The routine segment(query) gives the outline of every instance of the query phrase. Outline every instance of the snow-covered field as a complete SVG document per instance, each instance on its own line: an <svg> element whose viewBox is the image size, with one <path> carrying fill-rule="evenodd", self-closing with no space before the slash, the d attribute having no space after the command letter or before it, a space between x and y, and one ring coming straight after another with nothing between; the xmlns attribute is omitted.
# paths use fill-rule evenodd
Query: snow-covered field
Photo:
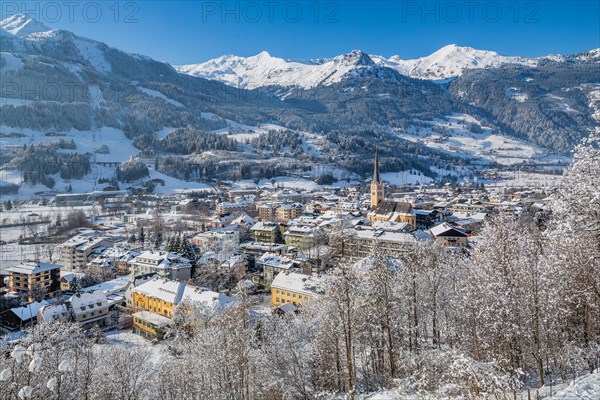
<svg viewBox="0 0 600 400"><path fill-rule="evenodd" d="M563 156L555 156L549 155L537 146L509 137L495 131L489 127L483 126L480 121L467 114L453 114L444 118L431 121L421 121L427 126L411 126L407 131L396 131L397 136L409 141L421 143L429 147L449 152L461 157L476 158L505 165L512 165L532 160L547 163L560 162L568 162L568 158ZM480 133L472 132L468 127L478 125L482 128Z"/></svg>
<svg viewBox="0 0 600 400"><path fill-rule="evenodd" d="M515 171L513 172L501 172L499 179L486 181L486 186L491 187L519 187L538 188L543 187L548 188L557 187L560 183L562 179L562 175L558 175L535 173L519 171Z"/></svg>
<svg viewBox="0 0 600 400"><path fill-rule="evenodd" d="M66 131L57 131L53 130L41 131L29 129L15 128L4 125L0 125L0 132L7 134L15 132L26 136L20 137L7 137L0 138L0 146L7 148L14 146L19 146L35 144L43 142L55 142L61 139L68 141L73 140L77 146L76 150L63 150L66 152L93 153L92 161L101 162L121 162L127 160L130 156L135 155L140 151L133 146L130 139L127 138L122 130L110 127L102 127L96 130L84 131L73 129ZM111 151L107 154L99 154L94 152L105 144ZM61 135L62 136L45 136L49 132Z"/></svg>
<svg viewBox="0 0 600 400"><path fill-rule="evenodd" d="M83 179L65 181L57 174L51 176L57 182L52 190L60 193L66 191L69 186L74 193L83 193L102 189L103 185L97 183L98 179L103 178L111 179L115 174L115 167L103 165L100 163L120 163L138 154L139 150L134 147L131 140L127 138L122 130L109 127L102 127L96 130L82 131L71 129L67 131L52 131L60 136L46 136L47 131L38 131L30 129L19 129L0 125L0 132L7 134L18 133L20 137L8 137L0 138L0 146L6 149L45 142L55 142L61 139L68 141L73 140L76 146L76 150L59 150L63 153L75 152L82 153L91 153L91 171ZM183 192L189 190L203 190L210 189L210 186L199 182L187 182L163 174L154 170L149 166L151 180L155 178L164 180L165 185L156 185L156 193L170 193ZM24 184L17 195L6 195L4 199L29 199L35 197L35 193L51 191L50 189L42 184L30 185ZM2 169L0 173L0 182L22 184L22 175L20 171L7 169ZM165 127L156 134L164 137L173 128ZM98 149L105 145L109 150L108 154L95 153ZM130 186L123 183L124 187Z"/></svg>
<svg viewBox="0 0 600 400"><path fill-rule="evenodd" d="M548 398L552 400L596 400L600 399L600 370L597 370L593 373L580 377L566 385L555 394Z"/></svg>
<svg viewBox="0 0 600 400"><path fill-rule="evenodd" d="M386 182L393 185L412 184L425 184L430 183L434 181L433 179L424 175L420 172L413 170L408 171L392 172L381 173L381 179Z"/></svg>

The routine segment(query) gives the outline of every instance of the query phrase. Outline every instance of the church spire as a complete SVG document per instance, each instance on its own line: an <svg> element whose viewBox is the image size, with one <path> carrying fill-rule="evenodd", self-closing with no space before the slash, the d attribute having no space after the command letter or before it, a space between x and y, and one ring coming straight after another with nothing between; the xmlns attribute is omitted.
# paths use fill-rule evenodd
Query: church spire
<svg viewBox="0 0 600 400"><path fill-rule="evenodd" d="M374 168L373 181L377 183L379 183L381 182L380 178L379 167L379 157L377 149L376 151L375 160L374 164Z"/></svg>

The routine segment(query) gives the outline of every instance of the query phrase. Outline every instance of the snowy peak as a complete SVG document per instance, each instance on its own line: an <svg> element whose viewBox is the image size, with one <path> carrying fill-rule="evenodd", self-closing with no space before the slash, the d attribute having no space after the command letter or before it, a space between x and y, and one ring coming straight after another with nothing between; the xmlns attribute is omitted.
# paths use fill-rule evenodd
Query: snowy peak
<svg viewBox="0 0 600 400"><path fill-rule="evenodd" d="M351 52L334 58L334 62L336 62L342 66L374 66L376 65L370 57L369 55L359 50L354 50Z"/></svg>
<svg viewBox="0 0 600 400"><path fill-rule="evenodd" d="M502 56L493 51L482 50L450 44L445 46L428 56L416 59L408 60L403 60L396 56L391 57L388 61L392 66L400 72L415 78L428 79L444 79L459 76L467 69L472 69L493 67L497 67L504 64L511 63L534 65L534 61L530 59L519 57Z"/></svg>
<svg viewBox="0 0 600 400"><path fill-rule="evenodd" d="M328 85L338 82L347 77L377 76L383 79L392 78L393 72L376 62L367 54L359 50L355 50L349 53L338 56L333 59L326 59L294 61L271 56L268 52L264 51L254 56L242 57L231 55L219 57L201 64L184 65L176 67L180 72L209 79L215 79L228 84L250 89L267 86L276 86L310 88L323 84Z"/></svg>
<svg viewBox="0 0 600 400"><path fill-rule="evenodd" d="M31 34L50 31L51 29L33 19L22 14L15 14L1 21L0 22L0 28L14 36L19 37L23 37Z"/></svg>

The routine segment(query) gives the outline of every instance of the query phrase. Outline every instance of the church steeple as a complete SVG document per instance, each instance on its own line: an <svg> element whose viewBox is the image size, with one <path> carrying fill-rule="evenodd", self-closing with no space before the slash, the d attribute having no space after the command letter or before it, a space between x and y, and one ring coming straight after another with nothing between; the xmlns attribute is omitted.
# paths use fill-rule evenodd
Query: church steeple
<svg viewBox="0 0 600 400"><path fill-rule="evenodd" d="M376 151L374 166L374 170L373 179L374 182L379 183L381 182L380 178L379 167L379 158L378 151Z"/></svg>
<svg viewBox="0 0 600 400"><path fill-rule="evenodd" d="M378 152L376 152L374 164L374 170L373 179L371 183L371 207L373 208L377 207L379 203L383 200L384 196L384 185L381 180L379 168L379 157Z"/></svg>

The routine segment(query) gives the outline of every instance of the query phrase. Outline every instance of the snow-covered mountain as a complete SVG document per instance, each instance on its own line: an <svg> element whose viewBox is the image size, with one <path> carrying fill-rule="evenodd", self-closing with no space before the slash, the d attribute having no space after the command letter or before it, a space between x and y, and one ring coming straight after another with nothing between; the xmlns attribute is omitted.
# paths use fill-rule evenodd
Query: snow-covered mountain
<svg viewBox="0 0 600 400"><path fill-rule="evenodd" d="M375 76L385 79L395 79L395 74L384 65L375 62L370 56L363 52L356 50L350 53L338 56L332 59L297 61L286 60L271 56L268 52L264 51L255 56L247 57L240 57L232 55L224 56L214 59L202 64L197 64L175 67L181 72L210 79L218 80L227 84L239 87L251 89L266 86L296 86L307 89L315 87L321 84L328 85L341 81L346 76L362 77Z"/></svg>
<svg viewBox="0 0 600 400"><path fill-rule="evenodd" d="M494 51L480 50L469 47L463 47L452 44L441 48L432 54L428 56L416 59L403 60L398 56L393 56L388 59L383 58L379 58L381 64L395 69L402 74L416 78L425 79L442 79L459 76L467 69L473 69L495 67L506 64L519 64L532 66L536 65L536 60L522 57L506 56L500 55Z"/></svg>
<svg viewBox="0 0 600 400"><path fill-rule="evenodd" d="M51 30L51 29L33 19L21 14L15 14L1 21L0 24L1 33L8 33L11 35L18 37L23 37L34 33L47 32Z"/></svg>
<svg viewBox="0 0 600 400"><path fill-rule="evenodd" d="M425 57L405 60L396 55L389 58L375 55L370 55L358 50L330 59L298 60L286 60L272 56L264 51L255 56L245 57L227 55L201 63L174 67L181 72L192 75L221 81L229 85L251 89L268 86L299 87L306 89L312 88L321 84L328 85L338 82L346 77L370 75L391 78L390 69L403 75L418 79L439 80L461 76L466 69L494 68L509 64L514 64L534 67L543 62L550 61L564 62L569 60L574 62L598 60L600 49L595 49L576 55L551 55L535 58L501 55L493 51L482 50L450 44Z"/></svg>
<svg viewBox="0 0 600 400"><path fill-rule="evenodd" d="M310 88L323 84L327 85L338 82L344 77L369 73L390 78L388 68L406 76L423 79L442 79L460 76L465 69L476 68L496 67L504 64L513 63L533 66L538 61L521 57L502 56L492 51L487 51L453 45L448 45L428 56L416 59L404 60L398 56L386 57L370 55L358 50L330 59L306 60L307 61L287 60L271 56L268 52L262 52L256 56L244 57L229 55L210 60L204 63L175 67L181 72L196 76L219 80L230 85L248 88L254 88L266 86L296 86L304 88Z"/></svg>

